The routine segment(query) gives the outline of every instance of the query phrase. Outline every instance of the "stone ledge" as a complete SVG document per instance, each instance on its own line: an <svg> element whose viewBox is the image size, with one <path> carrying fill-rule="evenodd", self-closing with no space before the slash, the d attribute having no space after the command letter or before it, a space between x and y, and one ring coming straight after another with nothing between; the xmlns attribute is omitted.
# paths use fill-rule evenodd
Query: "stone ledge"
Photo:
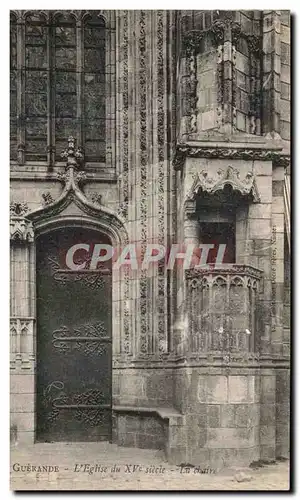
<svg viewBox="0 0 300 500"><path fill-rule="evenodd" d="M164 420L169 420L170 425L171 424L170 420L176 420L176 425L185 425L185 416L180 413L180 412L173 408L160 408L150 407L152 408L146 407L132 406L120 405L115 405L112 407L112 411L126 413L135 413L154 414L158 416ZM174 421L172 423L174 426Z"/></svg>

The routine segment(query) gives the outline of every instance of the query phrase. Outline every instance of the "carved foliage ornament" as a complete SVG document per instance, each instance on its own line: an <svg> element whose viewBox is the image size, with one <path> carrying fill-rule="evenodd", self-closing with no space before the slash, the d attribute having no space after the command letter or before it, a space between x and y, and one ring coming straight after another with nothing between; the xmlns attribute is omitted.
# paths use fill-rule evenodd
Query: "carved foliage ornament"
<svg viewBox="0 0 300 500"><path fill-rule="evenodd" d="M202 40L204 36L204 32L196 30L192 30L183 36L183 46L187 54L188 55L199 50L201 41Z"/></svg>
<svg viewBox="0 0 300 500"><path fill-rule="evenodd" d="M209 171L203 169L201 172L194 175L194 179L192 187L186 199L190 201L195 199L200 189L201 190L209 194L214 194L218 191L222 191L228 185L232 187L233 191L237 191L243 196L251 195L256 203L259 199L258 193L253 173L249 171L243 179L241 179L239 170L232 167L231 165L225 170L220 168L215 175L211 175Z"/></svg>
<svg viewBox="0 0 300 500"><path fill-rule="evenodd" d="M65 159L66 159L66 169L72 167L76 169L79 169L83 161L84 157L82 148L75 148L75 140L73 136L68 137L68 147L61 153L61 157Z"/></svg>
<svg viewBox="0 0 300 500"><path fill-rule="evenodd" d="M265 161L271 161L277 165L286 166L290 165L290 157L279 152L266 149L223 148L195 147L184 145L179 145L176 152L173 160L173 164L176 170L182 170L184 163L186 157L226 159L260 160Z"/></svg>

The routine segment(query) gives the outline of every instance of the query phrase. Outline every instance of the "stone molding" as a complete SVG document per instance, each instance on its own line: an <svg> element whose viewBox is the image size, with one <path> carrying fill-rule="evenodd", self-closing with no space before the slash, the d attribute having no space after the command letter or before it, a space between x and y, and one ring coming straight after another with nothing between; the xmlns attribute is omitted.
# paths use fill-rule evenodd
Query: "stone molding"
<svg viewBox="0 0 300 500"><path fill-rule="evenodd" d="M35 360L34 345L34 333L35 319L32 317L10 317L10 342L11 346L10 363L10 368L14 370L18 368L27 370L33 368Z"/></svg>
<svg viewBox="0 0 300 500"><path fill-rule="evenodd" d="M287 167L290 163L290 156L282 153L276 150L246 147L242 148L224 147L207 147L184 145L178 145L173 161L173 163L175 170L182 170L187 157L215 159L230 159L234 160L239 159L245 160L272 161L274 164Z"/></svg>

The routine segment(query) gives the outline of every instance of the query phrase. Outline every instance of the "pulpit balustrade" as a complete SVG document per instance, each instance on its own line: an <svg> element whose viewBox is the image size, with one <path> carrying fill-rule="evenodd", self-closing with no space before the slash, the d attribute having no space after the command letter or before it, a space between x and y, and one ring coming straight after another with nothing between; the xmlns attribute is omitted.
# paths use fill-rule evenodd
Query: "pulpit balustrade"
<svg viewBox="0 0 300 500"><path fill-rule="evenodd" d="M262 272L250 266L233 264L215 268L211 266L197 269L190 269L185 272L186 282L186 298L189 329L189 352L210 353L224 355L224 353L245 353L256 352L258 348L257 329L257 312L259 284L262 276Z"/></svg>

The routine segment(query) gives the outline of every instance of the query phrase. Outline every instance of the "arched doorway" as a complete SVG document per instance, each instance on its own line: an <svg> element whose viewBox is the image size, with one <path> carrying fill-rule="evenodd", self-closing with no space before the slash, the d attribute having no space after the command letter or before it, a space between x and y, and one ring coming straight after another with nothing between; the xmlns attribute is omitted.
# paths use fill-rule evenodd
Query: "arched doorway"
<svg viewBox="0 0 300 500"><path fill-rule="evenodd" d="M112 291L111 261L106 262L102 268L100 262L94 270L90 270L91 258L96 244L102 243L110 244L108 237L94 230L77 227L69 227L42 234L37 238L36 253L37 319L37 369L36 386L37 402L36 440L45 442L62 441L95 441L111 439L111 409L112 393L111 389ZM81 265L82 269L70 269L66 260L68 250L78 244L89 245L69 253L75 265Z"/></svg>

